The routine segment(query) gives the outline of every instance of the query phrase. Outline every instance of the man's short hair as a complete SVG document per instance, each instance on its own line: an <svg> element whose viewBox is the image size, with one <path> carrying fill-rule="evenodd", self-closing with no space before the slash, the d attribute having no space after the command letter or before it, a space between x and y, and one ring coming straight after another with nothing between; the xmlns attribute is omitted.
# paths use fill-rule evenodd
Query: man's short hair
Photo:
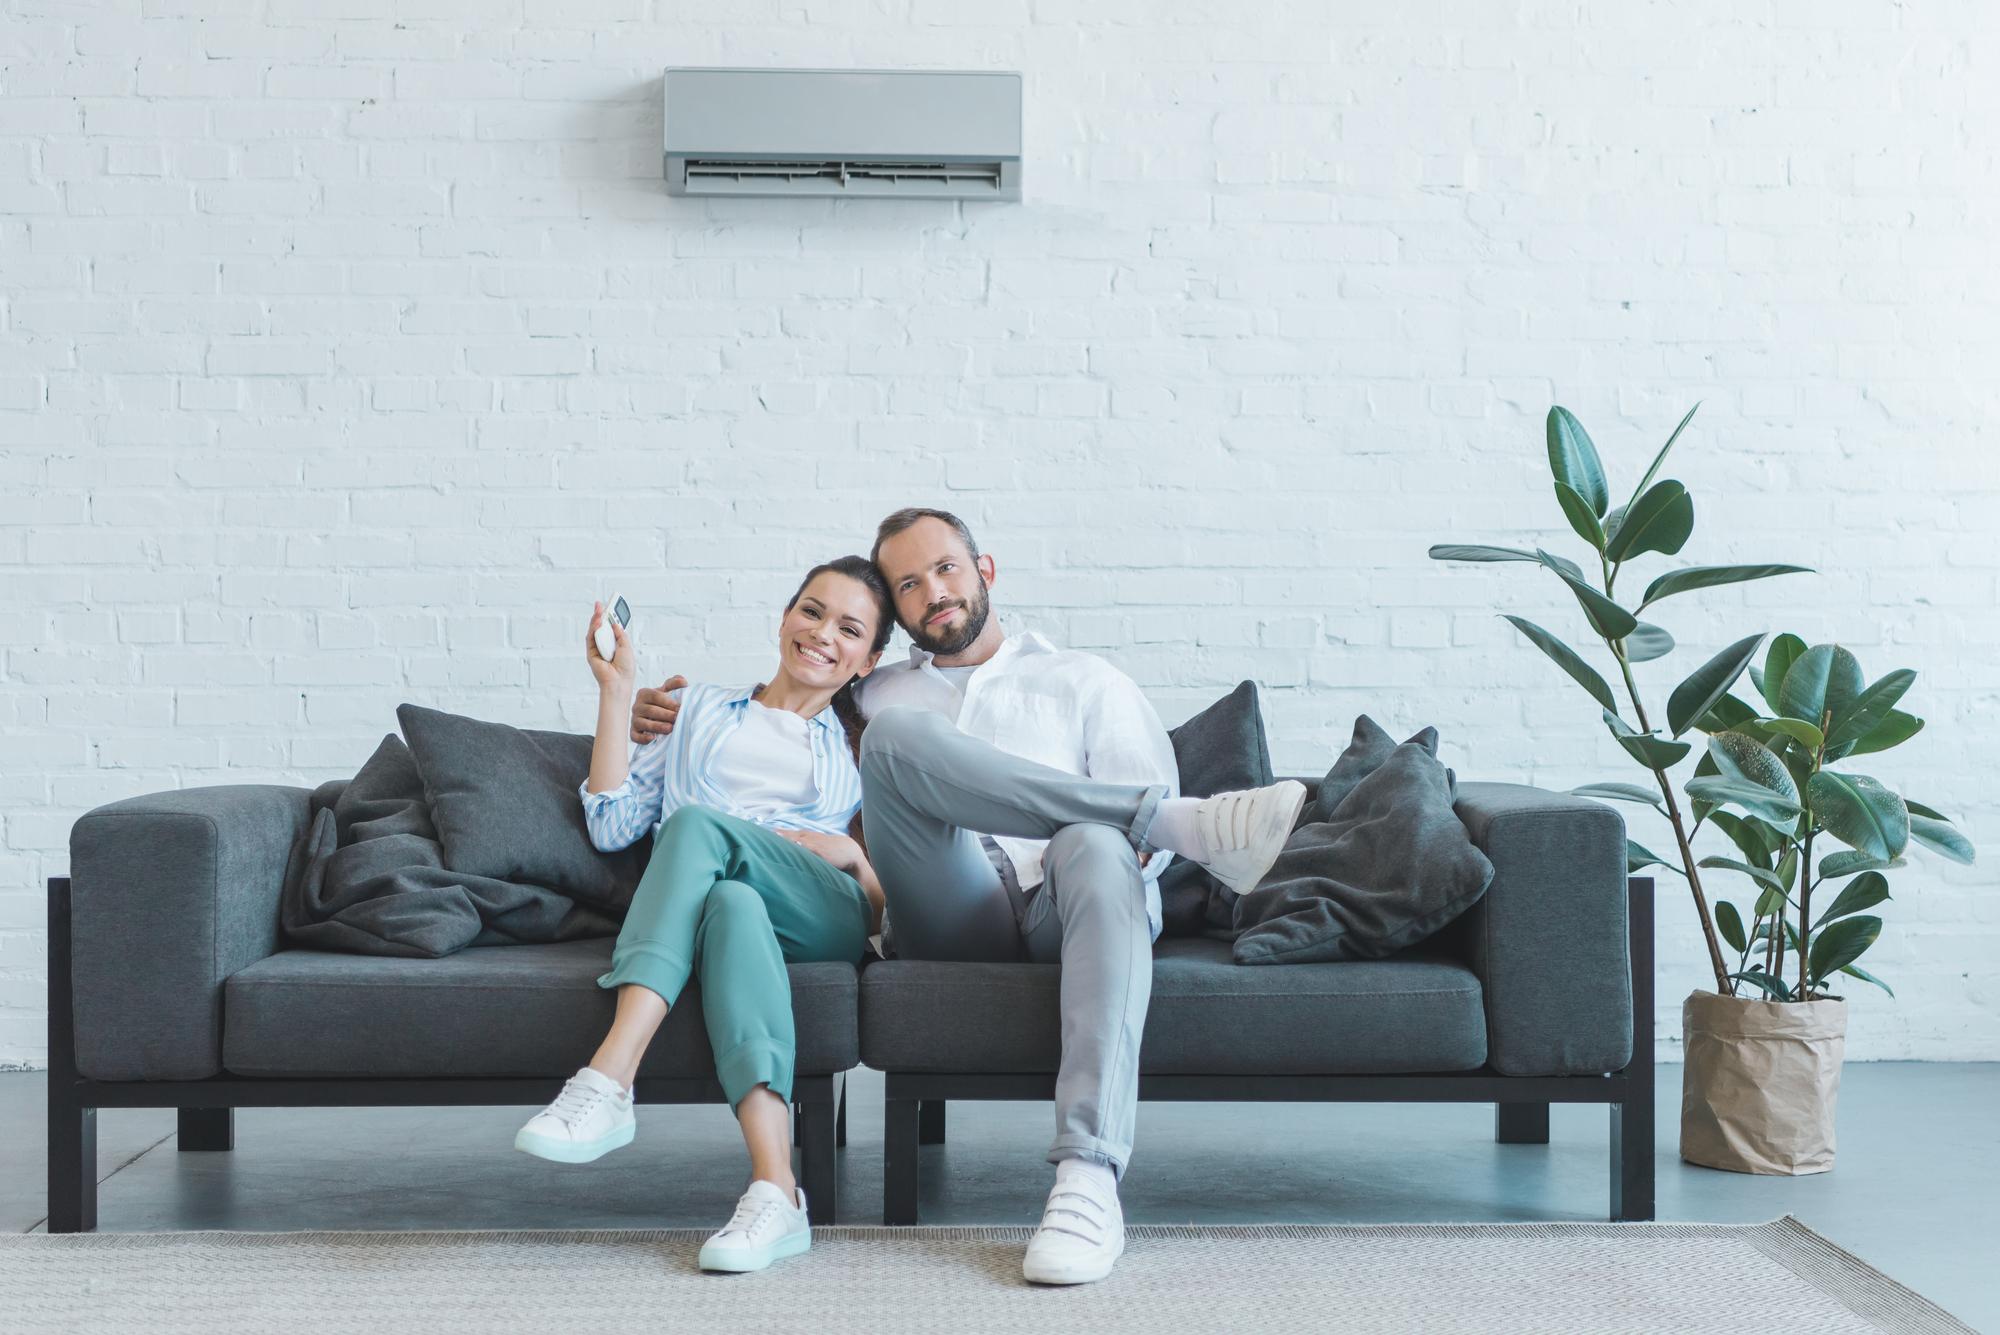
<svg viewBox="0 0 2000 1335"><path fill-rule="evenodd" d="M944 510L920 507L907 507L895 511L880 522L869 559L879 565L879 550L886 540L912 527L919 521L926 518L939 520L953 528L964 542L970 559L977 561L980 552L967 525L957 516Z"/></svg>

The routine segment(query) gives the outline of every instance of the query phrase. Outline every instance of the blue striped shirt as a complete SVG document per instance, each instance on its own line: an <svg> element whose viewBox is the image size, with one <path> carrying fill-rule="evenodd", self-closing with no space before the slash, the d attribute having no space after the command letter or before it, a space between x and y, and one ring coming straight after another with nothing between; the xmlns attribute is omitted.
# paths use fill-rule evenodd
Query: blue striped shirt
<svg viewBox="0 0 2000 1335"><path fill-rule="evenodd" d="M626 782L600 793L589 792L587 779L579 787L591 840L600 851L621 850L653 832L676 808L694 803L773 827L846 834L861 801L861 781L845 731L831 705L808 721L815 795L808 804L775 813L748 814L712 778L713 762L722 744L743 722L755 688L692 685L677 692L681 707L672 733L633 748Z"/></svg>

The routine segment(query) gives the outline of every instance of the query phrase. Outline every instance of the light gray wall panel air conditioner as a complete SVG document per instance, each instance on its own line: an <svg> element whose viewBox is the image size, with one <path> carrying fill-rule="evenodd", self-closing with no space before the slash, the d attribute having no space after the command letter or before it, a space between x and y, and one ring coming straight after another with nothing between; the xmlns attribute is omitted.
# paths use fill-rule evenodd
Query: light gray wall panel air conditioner
<svg viewBox="0 0 2000 1335"><path fill-rule="evenodd" d="M1021 191L1022 78L1018 72L866 71L671 68L664 73L664 165L670 195L771 195L1019 200Z"/></svg>

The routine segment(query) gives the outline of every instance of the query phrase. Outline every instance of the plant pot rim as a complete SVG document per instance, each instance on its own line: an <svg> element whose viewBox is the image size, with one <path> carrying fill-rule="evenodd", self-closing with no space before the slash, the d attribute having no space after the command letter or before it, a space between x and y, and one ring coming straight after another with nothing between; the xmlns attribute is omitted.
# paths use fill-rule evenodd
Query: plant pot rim
<svg viewBox="0 0 2000 1335"><path fill-rule="evenodd" d="M1846 1008L1847 1002L1843 996L1820 997L1805 1001L1779 1001L1765 996L1734 996L1699 987L1690 992L1688 999L1702 998L1705 1003L1720 1003L1737 1006L1747 1009L1766 1007L1795 1012L1802 1008L1806 1009L1828 1007Z"/></svg>

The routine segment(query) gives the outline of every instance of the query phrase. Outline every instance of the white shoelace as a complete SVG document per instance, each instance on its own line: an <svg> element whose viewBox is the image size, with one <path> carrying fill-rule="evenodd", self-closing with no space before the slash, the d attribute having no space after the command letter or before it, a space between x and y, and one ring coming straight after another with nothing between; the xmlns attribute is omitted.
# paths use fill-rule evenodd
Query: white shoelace
<svg viewBox="0 0 2000 1335"><path fill-rule="evenodd" d="M1250 818L1255 790L1219 795L1209 814L1208 827L1201 831L1212 854L1233 850L1247 846L1250 841Z"/></svg>
<svg viewBox="0 0 2000 1335"><path fill-rule="evenodd" d="M564 1124L573 1127L580 1124L608 1094L603 1090L587 1086L572 1076L546 1111Z"/></svg>
<svg viewBox="0 0 2000 1335"><path fill-rule="evenodd" d="M734 1212L721 1231L723 1233L740 1233L746 1236L754 1236L765 1220L779 1208L777 1202L761 1198L753 1199L746 1194L738 1203Z"/></svg>

